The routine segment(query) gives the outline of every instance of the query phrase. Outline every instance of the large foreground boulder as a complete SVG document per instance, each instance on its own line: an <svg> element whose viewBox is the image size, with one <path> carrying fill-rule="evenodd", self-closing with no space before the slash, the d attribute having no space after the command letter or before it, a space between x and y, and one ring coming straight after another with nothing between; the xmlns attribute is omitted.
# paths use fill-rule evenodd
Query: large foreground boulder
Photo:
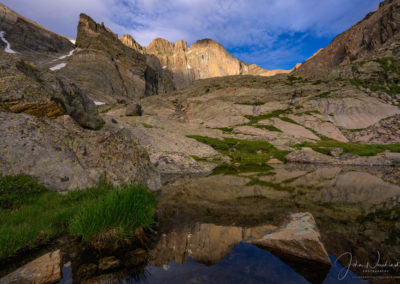
<svg viewBox="0 0 400 284"><path fill-rule="evenodd" d="M58 117L57 122L49 119L42 119L24 114L17 114L0 110L0 131L2 135L0 142L0 173L5 175L22 173L34 176L51 189L62 191L89 187L96 185L101 178L105 178L110 182L116 184L136 182L146 185L154 191L160 188L160 177L153 167L145 150L137 145L136 139L131 132L125 129L120 129L112 125L106 126L100 131L94 131L82 129L68 116Z"/></svg>
<svg viewBox="0 0 400 284"><path fill-rule="evenodd" d="M0 279L0 284L16 284L20 283L29 284L41 284L54 283L62 279L62 274L62 259L61 254L59 250L46 254L19 268L19 269Z"/></svg>
<svg viewBox="0 0 400 284"><path fill-rule="evenodd" d="M55 118L68 113L77 123L83 127L91 129L98 129L102 127L104 122L100 117L96 105L76 85L66 78L62 76L56 76L52 73L41 70L31 64L19 59L17 56L0 51L0 108L16 113L27 113L34 116L42 118Z"/></svg>
<svg viewBox="0 0 400 284"><path fill-rule="evenodd" d="M327 252L321 240L321 237L313 217L309 212L293 214L290 217L289 223L283 228L268 234L259 239L253 240L250 242L263 248L270 249L281 254L291 255L299 258L322 263L330 265L331 263Z"/></svg>

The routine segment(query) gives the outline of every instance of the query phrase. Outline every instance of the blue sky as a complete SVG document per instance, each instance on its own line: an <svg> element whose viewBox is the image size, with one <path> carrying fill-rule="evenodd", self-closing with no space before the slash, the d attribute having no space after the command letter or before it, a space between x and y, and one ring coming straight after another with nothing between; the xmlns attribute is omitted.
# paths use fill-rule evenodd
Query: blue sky
<svg viewBox="0 0 400 284"><path fill-rule="evenodd" d="M174 42L184 38L190 44L199 39L211 38L223 44L233 55L250 64L255 63L266 69L291 69L297 62L302 62L319 49L325 47L337 35L361 20L365 15L378 7L381 0L245 0L57 0L2 0L2 3L53 31L71 37L75 37L79 13L84 12L99 22L103 22L115 32L119 34L130 33L140 44L147 46L155 37L161 37Z"/></svg>

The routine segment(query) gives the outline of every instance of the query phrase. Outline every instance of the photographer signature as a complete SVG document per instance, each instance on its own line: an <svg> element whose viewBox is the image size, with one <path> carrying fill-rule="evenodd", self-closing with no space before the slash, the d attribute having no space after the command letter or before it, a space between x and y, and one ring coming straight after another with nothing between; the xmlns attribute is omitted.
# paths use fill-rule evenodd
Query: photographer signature
<svg viewBox="0 0 400 284"><path fill-rule="evenodd" d="M400 268L400 262L392 263L390 263L387 261L383 263L382 264L380 252L378 250L377 252L377 256L378 256L377 260L374 264L370 264L368 260L366 264L359 263L356 259L353 263L353 257L352 253L348 252L346 252L337 257L337 258L334 264L337 268L341 266L338 266L339 260L342 259L348 255L349 259L348 265L343 267L339 272L338 276L338 280L342 280L345 279L349 272L351 268L357 268L364 269L364 272L388 272L387 268Z"/></svg>

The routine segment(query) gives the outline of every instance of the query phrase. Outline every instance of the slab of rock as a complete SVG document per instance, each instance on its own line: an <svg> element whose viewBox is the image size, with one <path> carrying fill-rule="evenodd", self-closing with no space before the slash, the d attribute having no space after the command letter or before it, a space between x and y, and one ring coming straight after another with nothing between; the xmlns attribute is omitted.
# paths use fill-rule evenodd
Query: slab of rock
<svg viewBox="0 0 400 284"><path fill-rule="evenodd" d="M285 254L292 255L300 258L327 264L331 264L327 251L321 241L321 237L313 217L310 213L306 212L307 213L300 213L292 214L290 217L289 223L283 228L265 235L261 238L254 240L249 241L258 246Z"/></svg>
<svg viewBox="0 0 400 284"><path fill-rule="evenodd" d="M57 121L46 119L39 119L30 115L5 112L0 110L0 131L2 135L0 142L0 174L21 173L32 175L50 189L64 191L95 186L102 175L111 183L118 184L133 182L141 183L153 190L159 189L161 185L160 176L150 162L147 152L137 144L136 139L132 133L126 129L120 129L112 124L106 125L103 130L93 131L82 129L68 116L59 117Z"/></svg>
<svg viewBox="0 0 400 284"><path fill-rule="evenodd" d="M51 252L44 255L25 265L17 270L6 276L0 279L0 283L5 284L30 283L34 284L38 284L53 283L59 281L62 277L62 259L61 255L60 250L56 250L58 251Z"/></svg>
<svg viewBox="0 0 400 284"><path fill-rule="evenodd" d="M383 152L375 156L365 156L349 155L347 154L340 157L334 157L323 154L315 151L310 148L305 147L300 150L294 151L289 154L285 157L286 161L291 162L313 164L322 164L345 165L375 166L392 166L400 164L400 153Z"/></svg>
<svg viewBox="0 0 400 284"><path fill-rule="evenodd" d="M348 142L347 138L346 138L336 126L330 122L324 121L322 121L318 118L312 115L300 115L302 116L294 115L289 115L289 117L298 123L315 131L320 134L338 141L344 142Z"/></svg>
<svg viewBox="0 0 400 284"><path fill-rule="evenodd" d="M340 98L325 98L312 101L313 107L319 110L322 114L329 115L329 119L337 126L349 129L357 129L366 128L380 121L380 120L400 113L400 108L391 104L387 104L376 98L370 97L366 97L361 93L353 91L346 93L350 97Z"/></svg>
<svg viewBox="0 0 400 284"><path fill-rule="evenodd" d="M302 126L292 123L284 121L278 118L273 118L270 120L264 120L260 121L260 124L268 125L272 125L279 129L284 133L295 137L302 137L310 139L319 140L320 140L318 136L317 136L309 130L305 128Z"/></svg>

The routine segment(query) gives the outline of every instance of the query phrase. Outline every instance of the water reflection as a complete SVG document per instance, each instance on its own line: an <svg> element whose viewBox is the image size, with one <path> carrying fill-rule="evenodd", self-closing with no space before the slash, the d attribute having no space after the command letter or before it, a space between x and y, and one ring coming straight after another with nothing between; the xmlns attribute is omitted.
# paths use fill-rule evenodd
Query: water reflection
<svg viewBox="0 0 400 284"><path fill-rule="evenodd" d="M133 278L119 274L111 274L92 280L86 283L291 283L337 283L339 271L344 267L328 266L261 249L245 242L250 239L257 238L279 227L289 214L299 212L310 212L314 217L320 231L323 242L332 260L345 252L349 252L358 263L376 263L378 250L383 259L393 263L400 257L400 225L398 221L400 217L400 177L399 170L395 168L383 168L337 167L287 164L275 166L271 169L255 169L243 171L229 170L205 177L185 177L170 179L160 194L158 211L159 235L148 255L149 263L139 275ZM365 274L362 269L354 268L341 283L367 283L356 276L400 276L398 269L389 269L383 273L373 273ZM341 264L347 266L346 259L340 259Z"/></svg>

